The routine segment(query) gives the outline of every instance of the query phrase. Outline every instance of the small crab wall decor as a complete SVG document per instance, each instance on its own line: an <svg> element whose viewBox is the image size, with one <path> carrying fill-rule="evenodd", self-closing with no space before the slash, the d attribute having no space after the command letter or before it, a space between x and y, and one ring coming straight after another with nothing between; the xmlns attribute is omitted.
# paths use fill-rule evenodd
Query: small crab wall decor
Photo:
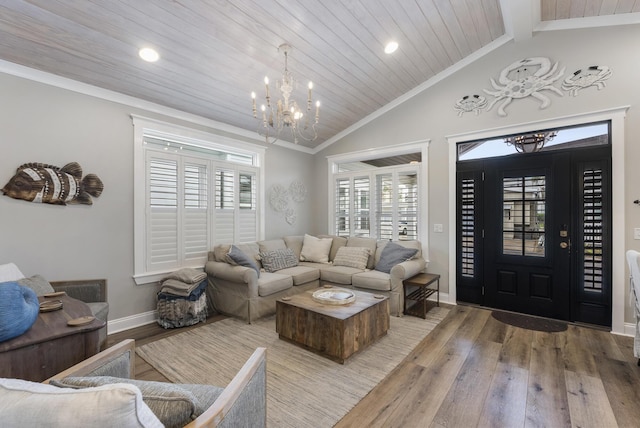
<svg viewBox="0 0 640 428"><path fill-rule="evenodd" d="M491 83L495 91L484 89L484 92L497 98L489 103L487 110L489 110L499 101L503 100L498 109L499 116L507 116L505 109L514 99L520 99L531 96L537 99L541 102L540 109L548 107L551 103L551 99L540 91L547 90L554 92L561 97L564 94L557 88L553 86L554 82L561 78L566 68L562 68L556 75L558 65L557 61L552 67L550 59L543 57L533 57L514 62L503 70L498 79L499 84L491 77Z"/></svg>
<svg viewBox="0 0 640 428"><path fill-rule="evenodd" d="M458 116L462 116L465 112L474 112L476 116L487 106L487 102L486 98L480 95L465 95L454 104L454 108L457 112Z"/></svg>
<svg viewBox="0 0 640 428"><path fill-rule="evenodd" d="M593 86L596 86L599 91L606 86L605 81L611 77L612 72L608 66L591 66L587 68L578 70L564 80L562 84L562 89L569 92L570 95L574 96L578 95L579 90Z"/></svg>

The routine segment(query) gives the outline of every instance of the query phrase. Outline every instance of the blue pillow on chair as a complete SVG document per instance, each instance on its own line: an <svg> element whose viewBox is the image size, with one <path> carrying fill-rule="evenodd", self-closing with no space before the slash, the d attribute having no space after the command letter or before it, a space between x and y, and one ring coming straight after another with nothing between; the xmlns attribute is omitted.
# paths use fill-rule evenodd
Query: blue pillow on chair
<svg viewBox="0 0 640 428"><path fill-rule="evenodd" d="M0 342L8 340L21 335L30 329L37 319L39 311L39 302L35 292L31 289L21 285L16 282L4 282L0 284Z"/></svg>

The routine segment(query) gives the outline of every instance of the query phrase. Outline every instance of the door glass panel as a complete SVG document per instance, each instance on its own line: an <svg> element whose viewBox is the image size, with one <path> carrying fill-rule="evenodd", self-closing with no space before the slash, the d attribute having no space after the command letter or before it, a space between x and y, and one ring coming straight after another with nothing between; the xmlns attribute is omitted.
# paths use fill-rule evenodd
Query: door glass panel
<svg viewBox="0 0 640 428"><path fill-rule="evenodd" d="M469 277L474 277L475 271L474 261L475 257L474 251L475 245L475 179L463 179L461 185L461 236L461 268L462 276Z"/></svg>
<svg viewBox="0 0 640 428"><path fill-rule="evenodd" d="M503 179L503 220L502 224L503 246L503 254L536 257L545 257L545 226L546 192L544 176L526 176L524 177L511 177Z"/></svg>
<svg viewBox="0 0 640 428"><path fill-rule="evenodd" d="M604 240L603 225L603 197L602 193L603 185L603 175L601 169L586 169L583 173L583 213L582 217L583 229L583 246L584 250L583 261L583 273L584 289L593 292L602 292L603 286L603 244Z"/></svg>

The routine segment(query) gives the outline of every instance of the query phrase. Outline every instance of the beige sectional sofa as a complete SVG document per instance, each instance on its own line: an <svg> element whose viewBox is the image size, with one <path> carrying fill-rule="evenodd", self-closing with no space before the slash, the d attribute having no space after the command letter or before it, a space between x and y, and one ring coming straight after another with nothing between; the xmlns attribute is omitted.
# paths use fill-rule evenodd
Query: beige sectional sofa
<svg viewBox="0 0 640 428"><path fill-rule="evenodd" d="M306 291L327 284L385 295L389 297L391 315L402 316L404 302L403 281L423 271L427 264L422 254L420 241L395 241L385 250L390 241L379 241L372 238L361 237L305 236L286 236L282 238L235 245L234 253L240 250L251 262L238 264L228 256L232 245L218 245L209 254L209 260L205 266L209 284L208 297L217 312L240 318L250 323L259 318L275 313L276 301L281 298ZM280 260L274 269L273 254L286 254L290 256L284 261ZM376 270L378 263L387 267L388 272ZM399 263L390 265L388 260L395 260L399 254ZM408 256L409 250L414 250L415 254ZM246 267L254 263L254 267Z"/></svg>

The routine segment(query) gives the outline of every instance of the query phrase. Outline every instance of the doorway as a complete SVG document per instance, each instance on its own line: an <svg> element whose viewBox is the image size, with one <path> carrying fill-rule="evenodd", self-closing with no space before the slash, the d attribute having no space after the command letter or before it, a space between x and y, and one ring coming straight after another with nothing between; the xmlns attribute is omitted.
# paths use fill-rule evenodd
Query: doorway
<svg viewBox="0 0 640 428"><path fill-rule="evenodd" d="M586 143L561 145L534 153L518 153L511 155L457 162L457 300L506 310L564 320L611 326L611 146L600 140L590 145Z"/></svg>

